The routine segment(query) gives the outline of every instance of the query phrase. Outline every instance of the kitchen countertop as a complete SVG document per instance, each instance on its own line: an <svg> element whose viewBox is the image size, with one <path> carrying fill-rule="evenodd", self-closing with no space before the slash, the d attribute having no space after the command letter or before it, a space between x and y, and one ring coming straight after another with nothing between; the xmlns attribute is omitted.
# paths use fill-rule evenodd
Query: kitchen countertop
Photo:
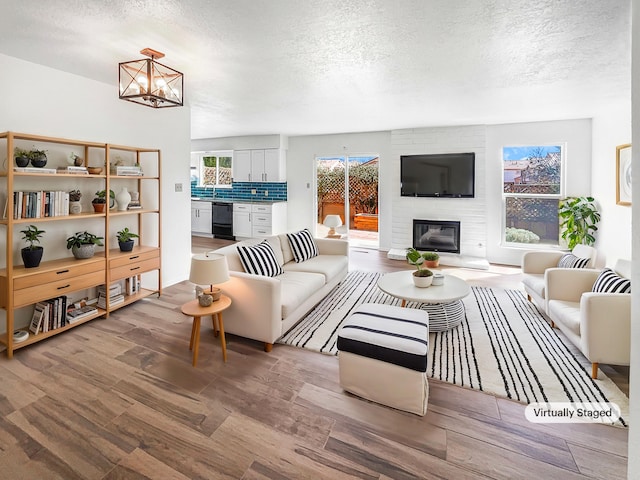
<svg viewBox="0 0 640 480"><path fill-rule="evenodd" d="M285 200L277 200L245 199L225 199L205 197L191 197L191 201L205 201L210 202L233 203L261 204L269 204L282 203L287 201Z"/></svg>

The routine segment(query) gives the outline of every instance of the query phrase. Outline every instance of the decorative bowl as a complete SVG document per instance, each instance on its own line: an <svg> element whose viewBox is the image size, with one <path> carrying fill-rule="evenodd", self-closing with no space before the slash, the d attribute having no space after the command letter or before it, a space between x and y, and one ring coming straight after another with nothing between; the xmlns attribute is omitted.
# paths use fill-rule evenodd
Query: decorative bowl
<svg viewBox="0 0 640 480"><path fill-rule="evenodd" d="M102 171L102 167L88 167L87 169L89 173L90 174L100 174Z"/></svg>

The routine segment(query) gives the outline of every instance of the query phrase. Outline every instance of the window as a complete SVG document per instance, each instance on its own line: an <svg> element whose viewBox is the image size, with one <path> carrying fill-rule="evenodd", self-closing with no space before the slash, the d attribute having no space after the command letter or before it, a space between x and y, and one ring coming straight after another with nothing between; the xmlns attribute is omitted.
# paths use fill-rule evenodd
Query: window
<svg viewBox="0 0 640 480"><path fill-rule="evenodd" d="M203 187L209 186L212 187L231 187L232 183L232 171L233 151L212 151L210 152L193 152L191 158L191 170L190 175L192 184Z"/></svg>
<svg viewBox="0 0 640 480"><path fill-rule="evenodd" d="M517 146L503 147L503 198L505 226L503 241L514 244L542 244L547 246L559 244L559 231L558 206L562 193L563 146L553 146Z"/></svg>

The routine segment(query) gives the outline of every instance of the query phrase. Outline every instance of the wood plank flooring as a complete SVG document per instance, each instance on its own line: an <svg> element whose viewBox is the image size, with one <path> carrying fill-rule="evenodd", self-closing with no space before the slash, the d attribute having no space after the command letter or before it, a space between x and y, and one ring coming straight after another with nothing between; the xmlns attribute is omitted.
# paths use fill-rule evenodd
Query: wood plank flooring
<svg viewBox="0 0 640 480"><path fill-rule="evenodd" d="M429 408L425 418L390 409L343 392L339 385L337 358L277 344L266 354L259 343L228 334L228 363L222 363L219 340L213 336L210 322L203 322L198 368L192 368L189 344L191 320L180 313L181 304L191 299L193 286L186 282L164 289L161 299L147 299L65 333L16 352L13 361L0 356L0 478L15 479L350 479L401 479L626 478L627 430L619 428L584 424L542 425L527 422L522 404L430 380ZM475 284L515 287L519 280L517 268L493 266L490 272L458 271ZM352 269L388 271L407 267L385 259L378 251L352 250ZM194 239L194 249L215 249L220 243Z"/></svg>

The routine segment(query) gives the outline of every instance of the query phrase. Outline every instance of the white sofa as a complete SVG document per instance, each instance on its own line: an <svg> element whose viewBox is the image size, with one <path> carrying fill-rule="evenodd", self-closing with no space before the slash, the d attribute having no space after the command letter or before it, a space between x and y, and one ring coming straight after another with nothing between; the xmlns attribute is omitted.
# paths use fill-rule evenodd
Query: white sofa
<svg viewBox="0 0 640 480"><path fill-rule="evenodd" d="M629 365L630 353L631 295L627 293L601 293L592 292L593 286L601 271L596 269L573 269L551 268L546 271L547 309L549 318L584 355L592 364L592 378L597 378L598 364ZM613 270L620 276L629 279L631 272L631 262L627 260L618 260Z"/></svg>
<svg viewBox="0 0 640 480"><path fill-rule="evenodd" d="M547 269L557 267L558 261L568 252L562 251L531 251L525 253L522 260L522 270L523 274L522 281L529 300L533 302L546 313L545 290L545 283L544 274ZM604 267L605 259L595 248L580 244L575 246L571 253L577 257L582 258L590 259L585 268L600 268Z"/></svg>
<svg viewBox="0 0 640 480"><path fill-rule="evenodd" d="M265 351L270 351L274 342L297 323L339 283L346 277L348 270L348 241L336 239L314 239L318 248L319 255L303 262L297 263L293 260L293 255L286 234L282 234L261 239L251 239L221 248L214 252L226 256L231 277L230 281L220 285L221 290L232 299L232 305L223 313L226 332L263 342ZM237 245L254 245L264 240L271 244L284 273L275 277L262 276L245 273L237 249Z"/></svg>

